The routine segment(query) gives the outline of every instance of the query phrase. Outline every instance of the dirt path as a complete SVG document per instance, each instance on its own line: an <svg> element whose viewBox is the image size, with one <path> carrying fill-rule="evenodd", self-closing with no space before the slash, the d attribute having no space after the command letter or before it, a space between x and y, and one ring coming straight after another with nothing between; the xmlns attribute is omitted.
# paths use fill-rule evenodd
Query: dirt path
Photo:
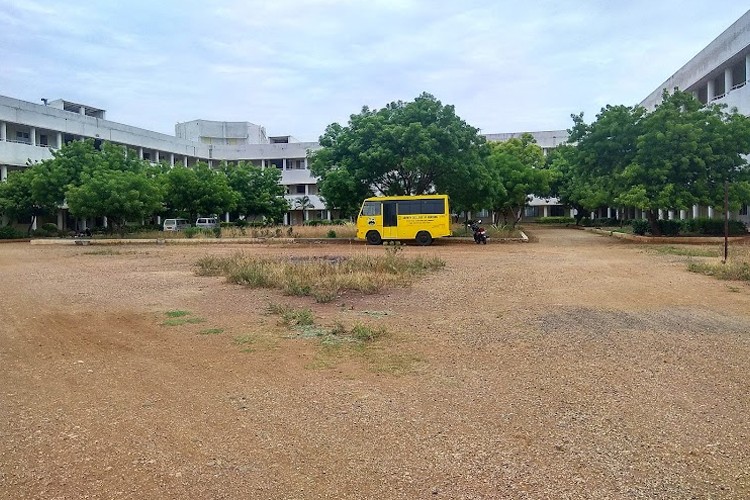
<svg viewBox="0 0 750 500"><path fill-rule="evenodd" d="M18 243L0 245L0 498L623 498L750 498L750 287L687 273L682 257L659 255L612 239L572 230L538 229L531 244L407 247L403 254L437 254L448 266L410 287L375 296L347 296L328 304L225 284L221 279L194 276L191 266L201 255L231 255L238 247L125 247L103 252L97 247L41 247ZM360 323L387 328L388 336L363 352L331 351L315 341L296 338L265 311L270 303L312 308L320 325ZM247 253L274 255L381 253L385 249L352 245L299 246L242 246ZM203 323L165 326L166 311L185 310Z"/></svg>

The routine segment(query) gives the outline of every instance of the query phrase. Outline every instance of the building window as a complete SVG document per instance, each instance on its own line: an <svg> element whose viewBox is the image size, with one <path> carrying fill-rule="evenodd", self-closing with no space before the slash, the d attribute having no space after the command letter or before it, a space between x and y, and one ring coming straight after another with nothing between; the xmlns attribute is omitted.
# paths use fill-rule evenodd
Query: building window
<svg viewBox="0 0 750 500"><path fill-rule="evenodd" d="M296 185L296 194L305 194L305 185Z"/></svg>
<svg viewBox="0 0 750 500"><path fill-rule="evenodd" d="M524 210L524 216L527 217L538 217L539 215L539 207L537 206L526 206Z"/></svg>
<svg viewBox="0 0 750 500"><path fill-rule="evenodd" d="M565 209L563 206L559 205L552 205L549 210L550 216L555 217L561 217L565 216Z"/></svg>
<svg viewBox="0 0 750 500"><path fill-rule="evenodd" d="M30 143L30 136L28 132L16 131L16 138L17 142L24 143Z"/></svg>
<svg viewBox="0 0 750 500"><path fill-rule="evenodd" d="M48 136L44 134L40 134L39 141L40 145L44 146L48 146Z"/></svg>
<svg viewBox="0 0 750 500"><path fill-rule="evenodd" d="M748 214L748 206L747 204L743 204L739 212L739 215L743 216L747 216Z"/></svg>

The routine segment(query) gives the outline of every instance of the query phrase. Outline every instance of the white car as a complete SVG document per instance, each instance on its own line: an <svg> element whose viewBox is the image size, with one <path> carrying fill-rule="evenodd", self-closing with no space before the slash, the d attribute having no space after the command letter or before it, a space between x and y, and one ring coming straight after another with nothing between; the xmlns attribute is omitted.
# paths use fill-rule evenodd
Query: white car
<svg viewBox="0 0 750 500"><path fill-rule="evenodd" d="M206 218L199 218L196 220L195 227L212 229L220 226L218 219L211 217Z"/></svg>
<svg viewBox="0 0 750 500"><path fill-rule="evenodd" d="M174 218L172 219L165 219L163 225L163 231L181 231L187 228L192 227L188 220L184 219Z"/></svg>

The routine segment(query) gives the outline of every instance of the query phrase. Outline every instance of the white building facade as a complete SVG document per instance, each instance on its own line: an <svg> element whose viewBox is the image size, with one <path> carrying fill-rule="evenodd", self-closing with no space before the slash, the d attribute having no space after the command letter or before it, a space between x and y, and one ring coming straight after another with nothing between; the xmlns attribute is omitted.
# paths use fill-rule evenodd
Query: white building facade
<svg viewBox="0 0 750 500"><path fill-rule="evenodd" d="M107 120L105 111L91 106L58 100L37 104L0 95L0 180L5 181L10 171L24 168L30 163L52 158L52 151L71 141L89 138L102 140L122 145L137 151L139 158L156 163L165 162L173 166L193 166L200 161L215 167L224 161L231 163L247 161L263 168L278 168L281 172L281 182L286 188L291 209L285 217L285 224L297 223L314 218L330 219L331 215L318 195L316 179L309 171L308 153L320 148L317 142L299 142L288 136L267 137L264 128L247 122L217 122L202 120L177 124L175 137Z"/></svg>
<svg viewBox="0 0 750 500"><path fill-rule="evenodd" d="M640 105L651 112L662 100L663 91L672 92L676 89L692 93L694 97L704 104L713 103L727 105L729 110L735 109L745 115L750 115L750 47L750 11L748 11L642 101ZM718 212L711 207L703 207L695 205L690 210L672 211L663 211L662 218L677 219L718 216ZM737 212L729 215L750 225L750 216L747 203Z"/></svg>

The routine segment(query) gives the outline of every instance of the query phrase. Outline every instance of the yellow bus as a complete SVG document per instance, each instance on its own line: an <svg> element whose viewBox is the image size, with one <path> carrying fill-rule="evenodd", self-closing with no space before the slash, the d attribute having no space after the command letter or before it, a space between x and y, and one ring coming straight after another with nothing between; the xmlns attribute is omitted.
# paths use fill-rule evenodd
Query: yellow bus
<svg viewBox="0 0 750 500"><path fill-rule="evenodd" d="M451 235L451 220L449 206L448 195L430 195L375 197L364 199L357 221L357 238L366 240L368 244L375 245L381 244L383 240L401 240L414 239L419 245L430 245L435 238Z"/></svg>

